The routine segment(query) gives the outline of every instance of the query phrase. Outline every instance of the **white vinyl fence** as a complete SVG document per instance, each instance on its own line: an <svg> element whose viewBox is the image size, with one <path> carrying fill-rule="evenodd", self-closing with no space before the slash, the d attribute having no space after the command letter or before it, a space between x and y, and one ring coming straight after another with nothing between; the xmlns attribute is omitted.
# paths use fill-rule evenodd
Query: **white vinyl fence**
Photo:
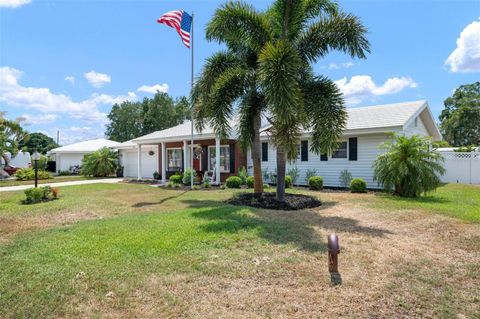
<svg viewBox="0 0 480 319"><path fill-rule="evenodd" d="M476 184L480 184L480 152L465 152L443 151L439 151L443 156L445 160L444 165L446 172L442 177L442 182L457 183Z"/></svg>

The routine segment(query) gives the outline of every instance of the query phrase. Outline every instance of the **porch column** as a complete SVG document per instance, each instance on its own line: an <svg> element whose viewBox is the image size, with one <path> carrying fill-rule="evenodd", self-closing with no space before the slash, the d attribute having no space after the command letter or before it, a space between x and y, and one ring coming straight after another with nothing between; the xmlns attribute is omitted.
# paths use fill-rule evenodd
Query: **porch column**
<svg viewBox="0 0 480 319"><path fill-rule="evenodd" d="M215 178L215 182L217 185L221 184L220 178L221 180L220 163L220 138L217 137L215 140L215 145L216 149L215 154L215 171L216 175Z"/></svg>
<svg viewBox="0 0 480 319"><path fill-rule="evenodd" d="M138 163L137 170L137 178L140 180L142 176L141 175L141 144L138 144L137 155L137 165Z"/></svg>
<svg viewBox="0 0 480 319"><path fill-rule="evenodd" d="M184 158L184 170L185 170L189 167L188 154L188 147L187 140L184 140L183 142Z"/></svg>
<svg viewBox="0 0 480 319"><path fill-rule="evenodd" d="M161 163L161 170L162 182L165 183L166 183L166 167L167 157L166 150L166 146L165 142L162 142L161 145L161 154L162 158Z"/></svg>

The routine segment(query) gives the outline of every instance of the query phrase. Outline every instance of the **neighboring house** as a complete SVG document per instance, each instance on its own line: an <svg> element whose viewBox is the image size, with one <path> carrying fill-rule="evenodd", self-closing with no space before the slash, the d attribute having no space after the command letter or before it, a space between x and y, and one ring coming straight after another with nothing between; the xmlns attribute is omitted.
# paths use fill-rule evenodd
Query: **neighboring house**
<svg viewBox="0 0 480 319"><path fill-rule="evenodd" d="M27 152L19 151L16 156L12 158L10 153L8 152L5 154L8 158L11 166L18 168L26 168L31 166L31 159L30 154L31 153ZM4 160L2 156L0 156L0 167L2 167L5 165Z"/></svg>
<svg viewBox="0 0 480 319"><path fill-rule="evenodd" d="M310 135L308 131L302 134L297 161L287 164L287 169L296 166L300 174L297 184L306 184L305 174L308 169L315 169L317 175L323 176L325 186L340 186L339 178L341 171L347 169L353 176L365 179L369 188L379 187L373 180L372 163L382 151L379 147L382 142L391 141L391 133L430 136L434 142L442 139L426 101L409 102L348 109L348 118L340 148L331 154L317 155L310 151ZM190 141L191 123L188 121L180 125L143 136L121 144L113 148L119 149L125 177L151 178L156 170L164 180L174 173L189 167ZM241 152L236 136L235 124L228 139L220 141L209 126L201 133L194 131L194 154L193 167L201 175L208 171L215 171L217 178L223 182L229 175L236 174L241 166L247 167L249 174L254 174L250 151L245 155ZM268 126L261 133L262 149L262 169L265 173L276 171L276 152L268 134Z"/></svg>
<svg viewBox="0 0 480 319"><path fill-rule="evenodd" d="M50 150L47 154L51 156L55 160L56 164L56 172L69 170L73 166L81 165L82 160L85 155L91 153L100 149L104 147L113 147L121 143L105 139L95 139L81 142L60 147Z"/></svg>

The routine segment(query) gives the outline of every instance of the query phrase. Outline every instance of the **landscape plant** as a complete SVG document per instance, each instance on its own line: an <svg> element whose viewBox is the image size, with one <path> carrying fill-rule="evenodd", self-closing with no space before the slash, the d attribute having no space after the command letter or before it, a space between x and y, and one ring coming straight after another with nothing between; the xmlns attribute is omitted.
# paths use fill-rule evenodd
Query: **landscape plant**
<svg viewBox="0 0 480 319"><path fill-rule="evenodd" d="M24 192L26 197L23 201L24 204L32 204L47 201L58 198L58 189L53 190L50 186L43 186L45 187L32 188L26 189Z"/></svg>
<svg viewBox="0 0 480 319"><path fill-rule="evenodd" d="M117 174L116 173L119 165L119 160L118 153L106 147L101 148L101 149L85 155L82 160L81 170L81 174L85 176L105 177Z"/></svg>
<svg viewBox="0 0 480 319"><path fill-rule="evenodd" d="M294 186L298 184L297 183L299 176L299 170L297 166L296 165L292 167L287 171L287 175L291 177L292 181L292 183Z"/></svg>
<svg viewBox="0 0 480 319"><path fill-rule="evenodd" d="M191 169L192 168L186 168L184 171L182 181L184 185L190 185L191 183L191 176L193 173L193 176L194 180L197 175L196 171Z"/></svg>
<svg viewBox="0 0 480 319"><path fill-rule="evenodd" d="M385 149L385 153L378 156L373 165L374 171L374 179L387 190L404 197L416 197L436 189L441 183L440 176L444 174L443 159L442 155L430 147L430 138L417 135L409 136L394 135L392 142L382 143L381 148Z"/></svg>
<svg viewBox="0 0 480 319"><path fill-rule="evenodd" d="M15 174L15 178L20 181L34 180L35 178L35 172L33 168L22 168L17 170ZM40 180L48 179L52 179L53 177L52 173L47 171L42 170L38 170L37 173L37 178Z"/></svg>
<svg viewBox="0 0 480 319"><path fill-rule="evenodd" d="M239 170L238 175L242 181L242 185L246 185L247 183L248 173L245 167L242 166Z"/></svg>
<svg viewBox="0 0 480 319"><path fill-rule="evenodd" d="M183 182L183 176L179 174L174 174L169 177L169 181L174 185L178 184L182 184Z"/></svg>
<svg viewBox="0 0 480 319"><path fill-rule="evenodd" d="M231 176L227 178L225 183L228 188L240 188L242 184L241 179L237 176Z"/></svg>
<svg viewBox="0 0 480 319"><path fill-rule="evenodd" d="M346 188L348 188L349 187L352 180L352 174L347 170L349 169L345 169L341 171L339 178L339 180L341 187Z"/></svg>
<svg viewBox="0 0 480 319"><path fill-rule="evenodd" d="M319 190L323 189L323 178L319 176L313 176L309 178L308 183L310 189L313 190Z"/></svg>
<svg viewBox="0 0 480 319"><path fill-rule="evenodd" d="M248 176L246 182L248 188L253 188L254 186L254 180L253 176Z"/></svg>
<svg viewBox="0 0 480 319"><path fill-rule="evenodd" d="M365 193L366 191L367 185L364 179L360 178L355 178L351 180L350 185L350 189L352 193Z"/></svg>
<svg viewBox="0 0 480 319"><path fill-rule="evenodd" d="M291 176L290 175L286 175L284 180L285 186L285 188L291 188L293 183L292 182L293 180Z"/></svg>
<svg viewBox="0 0 480 319"><path fill-rule="evenodd" d="M317 170L315 169L307 169L305 173L305 183L308 184L309 184L309 182L310 178L316 175L317 174Z"/></svg>

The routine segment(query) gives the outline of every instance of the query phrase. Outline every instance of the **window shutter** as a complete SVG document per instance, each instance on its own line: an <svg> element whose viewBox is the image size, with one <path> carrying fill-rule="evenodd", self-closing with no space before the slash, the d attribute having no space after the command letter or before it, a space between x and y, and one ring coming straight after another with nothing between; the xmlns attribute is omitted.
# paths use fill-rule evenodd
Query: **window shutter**
<svg viewBox="0 0 480 319"><path fill-rule="evenodd" d="M321 154L320 158L322 162L323 161L328 161L328 157L327 154Z"/></svg>
<svg viewBox="0 0 480 319"><path fill-rule="evenodd" d="M267 162L268 160L268 144L269 143L266 142L262 143L262 160L263 162Z"/></svg>
<svg viewBox="0 0 480 319"><path fill-rule="evenodd" d="M349 160L352 161L357 161L357 160L358 154L357 156L358 150L358 142L356 137L352 138L349 138Z"/></svg>
<svg viewBox="0 0 480 319"><path fill-rule="evenodd" d="M183 147L181 152L182 156L182 172L186 171L185 170L184 163L185 165L184 154L184 149Z"/></svg>
<svg viewBox="0 0 480 319"><path fill-rule="evenodd" d="M231 144L229 145L230 157L230 173L235 173L235 144Z"/></svg>
<svg viewBox="0 0 480 319"><path fill-rule="evenodd" d="M202 146L201 165L201 167L203 171L207 171L209 170L208 165L208 146Z"/></svg>
<svg viewBox="0 0 480 319"><path fill-rule="evenodd" d="M308 141L301 141L301 161L308 161Z"/></svg>

